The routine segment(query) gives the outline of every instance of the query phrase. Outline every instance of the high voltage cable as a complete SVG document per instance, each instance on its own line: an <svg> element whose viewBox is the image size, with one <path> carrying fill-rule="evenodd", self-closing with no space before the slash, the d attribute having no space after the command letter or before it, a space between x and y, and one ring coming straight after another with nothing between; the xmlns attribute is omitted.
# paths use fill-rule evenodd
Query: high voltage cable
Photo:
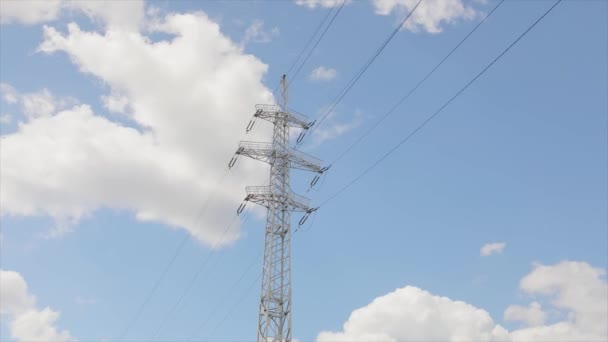
<svg viewBox="0 0 608 342"><path fill-rule="evenodd" d="M328 25L327 25L322 33L319 38L310 50L294 74L290 76L290 79L287 86L289 87L291 84L295 79L302 68L318 45L325 35L330 27L331 27L334 21L343 8L347 0L343 0L341 4L337 10L332 17Z"/></svg>
<svg viewBox="0 0 608 342"><path fill-rule="evenodd" d="M210 313L198 329L189 339L190 340L195 341L194 337L201 331L216 311L218 311L222 306L223 302L227 301L227 299L231 298L230 294L235 287L243 280L245 276L256 263L260 261L260 260L263 255L259 254L254 260L241 275L238 279L233 285L227 293L228 295L218 302L218 304ZM231 308L226 314L211 331L210 337L212 337L216 331L240 304L246 297L249 292L262 276L260 273L253 282L249 285L245 290L240 298ZM300 230L296 229L293 234L295 234ZM311 225L311 227L314 223L314 219Z"/></svg>
<svg viewBox="0 0 608 342"><path fill-rule="evenodd" d="M319 31L323 26L333 11L333 7L328 10L327 9L327 13L317 27L302 50L301 51L296 59L295 59L286 73L289 76L291 72L304 53L308 48ZM305 58L305 61L301 63L303 63L307 60Z"/></svg>
<svg viewBox="0 0 608 342"><path fill-rule="evenodd" d="M390 42L403 26L416 10L423 0L419 0L416 4L400 23L389 35L373 55L355 75L351 80L346 87L332 104L329 109L322 114L318 120L319 122L310 128L307 135L298 143L296 147L301 146L312 134L312 132L320 126L333 110L349 92L376 59Z"/></svg>
<svg viewBox="0 0 608 342"><path fill-rule="evenodd" d="M120 342L126 337L133 325L137 322L143 311L157 291L160 284L164 279L168 273L168 272L187 243L191 239L191 234L187 233L178 244L176 249L158 278L140 306L138 308L135 314L123 330L118 339ZM224 173L220 178L217 185L207 198L198 213L194 221L195 225L196 225L208 207L220 184L222 184L228 174L229 168Z"/></svg>
<svg viewBox="0 0 608 342"><path fill-rule="evenodd" d="M558 0L547 10L530 26L521 34L491 62L483 69L462 88L436 111L408 135L386 153L360 174L337 191L321 203L319 208L335 198L357 182L394 152L434 118L456 98L461 94L482 75L491 67L528 33L533 28L563 0Z"/></svg>
<svg viewBox="0 0 608 342"><path fill-rule="evenodd" d="M210 337L214 336L214 335L217 330L232 314L235 309L242 303L244 299L246 299L250 292L262 277L262 276L261 272L247 288L243 293L243 294L234 304L229 310L226 314L215 326L211 331Z"/></svg>
<svg viewBox="0 0 608 342"><path fill-rule="evenodd" d="M293 62L288 70L285 74L290 75L290 79L288 86L290 85L293 80L297 75L303 66L307 61L312 53L323 38L331 26L347 0L344 0L337 11L334 14L329 23L326 27L313 46L309 51L307 55L301 63L297 70L293 76L291 76L290 73L312 42L319 31L323 26L333 11L335 7L330 8L327 13L312 34L302 50L301 51L298 56ZM280 83L273 89L273 94L275 94L279 87Z"/></svg>
<svg viewBox="0 0 608 342"><path fill-rule="evenodd" d="M176 312L185 298L191 291L198 278L202 273L206 265L211 258L211 256L215 253L215 249L219 244L223 242L225 236L231 229L237 221L239 215L235 214L232 221L230 223L224 230L218 239L214 243L210 249L209 252L200 265L198 270L190 280L187 286L180 296L177 301L168 313L164 317L159 324L153 336L154 340L158 336L166 324ZM243 223L247 220L248 216L246 218Z"/></svg>
<svg viewBox="0 0 608 342"><path fill-rule="evenodd" d="M373 131L391 114L417 90L445 61L469 38L504 2L506 0L501 0L468 34L425 76L406 94L379 120L362 135L352 143L329 164L333 165L347 154L358 144Z"/></svg>
<svg viewBox="0 0 608 342"><path fill-rule="evenodd" d="M212 317L214 317L215 313L223 307L223 302L232 297L233 296L233 292L249 272L260 260L262 255L258 253L258 255L247 267L244 272L242 272L240 276L226 292L226 294L209 313L205 319L189 338L189 340L195 340L194 337L200 333Z"/></svg>

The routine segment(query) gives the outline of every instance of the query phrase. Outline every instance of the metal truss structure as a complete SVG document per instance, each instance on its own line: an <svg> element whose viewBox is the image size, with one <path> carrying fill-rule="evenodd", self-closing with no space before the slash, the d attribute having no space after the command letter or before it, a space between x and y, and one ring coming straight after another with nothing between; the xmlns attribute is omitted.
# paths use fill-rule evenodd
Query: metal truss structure
<svg viewBox="0 0 608 342"><path fill-rule="evenodd" d="M284 74L281 80L282 103L278 106L274 105L257 105L254 117L248 126L247 131L251 130L257 117L274 124L273 141L269 143L243 141L239 145L238 150L228 166L233 167L236 160L240 155L271 164L269 186L250 186L246 188L247 196L238 211L241 212L248 201L267 207L267 216L265 234L257 339L258 342L292 342L291 319L292 309L291 288L291 212L310 213L316 209L309 207L309 199L292 192L290 185L290 170L294 168L316 172L317 176L325 171L321 166L321 161L304 153L290 148L290 128L300 128L304 132L312 126L302 115L288 111L287 104L288 99L286 78Z"/></svg>

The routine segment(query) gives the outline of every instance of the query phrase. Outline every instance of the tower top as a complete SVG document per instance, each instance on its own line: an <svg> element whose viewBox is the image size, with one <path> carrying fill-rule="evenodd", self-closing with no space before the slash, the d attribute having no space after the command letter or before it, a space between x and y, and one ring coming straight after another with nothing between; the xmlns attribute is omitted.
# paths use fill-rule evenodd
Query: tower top
<svg viewBox="0 0 608 342"><path fill-rule="evenodd" d="M281 111L286 112L287 112L288 94L288 86L287 79L285 74L284 73L281 79L281 104L280 102Z"/></svg>

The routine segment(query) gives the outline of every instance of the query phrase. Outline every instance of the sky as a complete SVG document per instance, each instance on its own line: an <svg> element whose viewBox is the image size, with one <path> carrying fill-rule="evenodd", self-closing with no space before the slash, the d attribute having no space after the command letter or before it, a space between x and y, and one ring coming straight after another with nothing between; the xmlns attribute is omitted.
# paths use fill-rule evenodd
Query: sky
<svg viewBox="0 0 608 342"><path fill-rule="evenodd" d="M312 190L309 186L314 174L292 171L292 190L309 198L316 211L299 227L300 214L292 214L293 337L298 341L606 341L608 334L608 2L599 0L563 0L504 54L500 54L556 2L547 0L422 0L375 0L341 0L181 1L34 1L0 0L0 341L254 341L256 336L265 210L249 202L240 216L235 215L249 185L266 185L269 166L241 157L230 171L226 168L240 141L270 141L271 124L258 119L251 133L244 132L258 105L278 103L275 90L283 73L289 79L289 107L312 120L322 118L298 149L332 165ZM402 103L384 119L385 114L421 81L478 23L483 23ZM396 34L340 100L336 101L395 28ZM337 158L381 119L381 123L336 162ZM307 50L300 54L325 17L320 29ZM366 173L369 167L396 146L393 152Z"/></svg>

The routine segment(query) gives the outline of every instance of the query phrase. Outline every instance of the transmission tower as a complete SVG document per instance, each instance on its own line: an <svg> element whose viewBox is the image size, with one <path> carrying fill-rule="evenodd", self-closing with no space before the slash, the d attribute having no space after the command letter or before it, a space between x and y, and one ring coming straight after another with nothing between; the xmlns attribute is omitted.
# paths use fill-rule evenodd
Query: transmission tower
<svg viewBox="0 0 608 342"><path fill-rule="evenodd" d="M257 118L271 122L274 126L272 143L241 141L237 151L228 167L233 167L239 155L245 156L271 164L269 186L246 186L246 199L237 211L241 212L247 202L253 202L267 208L260 300L257 338L257 342L292 342L291 323L292 304L291 297L291 212L305 212L301 224L315 208L310 208L308 199L293 192L290 186L290 172L292 168L316 172L318 176L326 170L321 167L321 161L304 153L290 148L290 128L298 128L305 132L313 125L302 115L288 111L288 94L286 77L284 74L281 80L281 105L256 105L256 111L246 130L251 131Z"/></svg>

